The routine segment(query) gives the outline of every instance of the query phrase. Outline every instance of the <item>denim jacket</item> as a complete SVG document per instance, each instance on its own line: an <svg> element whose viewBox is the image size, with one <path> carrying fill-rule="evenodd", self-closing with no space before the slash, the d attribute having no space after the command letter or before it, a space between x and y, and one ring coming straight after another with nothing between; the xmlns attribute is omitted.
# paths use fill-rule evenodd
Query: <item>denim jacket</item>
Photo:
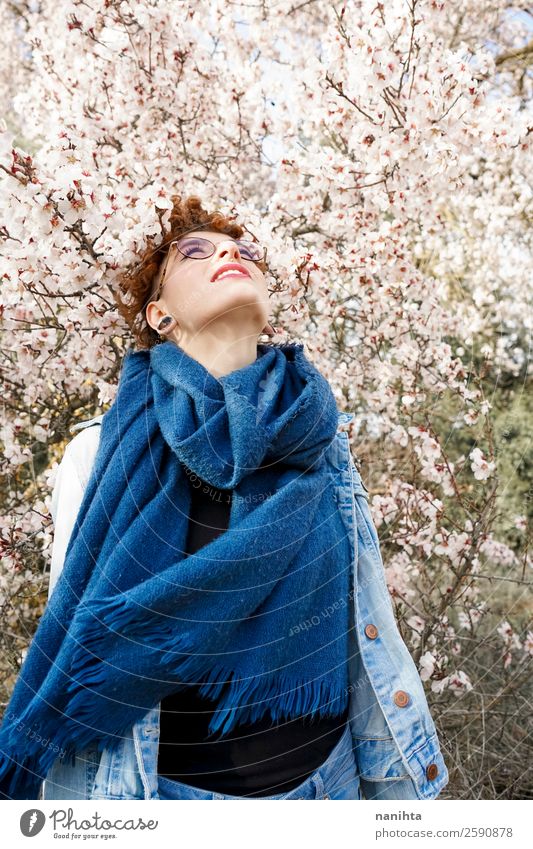
<svg viewBox="0 0 533 849"><path fill-rule="evenodd" d="M326 454L331 473L335 477L337 502L351 540L353 556L353 589L349 601L353 614L349 658L349 720L355 756L364 798L378 800L434 799L448 782L448 773L417 668L399 632L385 578L378 538L368 504L368 494L351 454L348 435L341 427L353 418L352 413L339 413L339 429ZM134 724L127 735L99 751L96 742L76 754L69 764L57 758L41 786L41 799L159 799L157 767L160 702ZM74 519L83 493L82 486L77 494L65 493ZM103 415L73 426L78 429L100 424ZM61 522L58 515L54 523L58 531ZM93 440L91 451L95 453L98 441ZM83 437L79 433L70 444ZM99 427L91 432L98 437ZM56 556L55 571L60 567ZM57 497L57 480L53 500Z"/></svg>

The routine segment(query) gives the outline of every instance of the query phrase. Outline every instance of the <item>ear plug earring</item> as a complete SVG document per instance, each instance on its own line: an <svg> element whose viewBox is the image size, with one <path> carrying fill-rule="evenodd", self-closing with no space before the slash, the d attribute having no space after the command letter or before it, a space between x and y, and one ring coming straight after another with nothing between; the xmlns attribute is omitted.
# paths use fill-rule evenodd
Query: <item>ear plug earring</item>
<svg viewBox="0 0 533 849"><path fill-rule="evenodd" d="M166 334L161 335L161 330L163 333L173 325L175 326L177 323L176 319L169 315L163 317L160 321L157 326L157 330L159 333L159 339L164 342L166 338Z"/></svg>
<svg viewBox="0 0 533 849"><path fill-rule="evenodd" d="M157 327L157 330L160 331L167 327L169 323L173 320L171 316L166 316L162 319L161 319Z"/></svg>

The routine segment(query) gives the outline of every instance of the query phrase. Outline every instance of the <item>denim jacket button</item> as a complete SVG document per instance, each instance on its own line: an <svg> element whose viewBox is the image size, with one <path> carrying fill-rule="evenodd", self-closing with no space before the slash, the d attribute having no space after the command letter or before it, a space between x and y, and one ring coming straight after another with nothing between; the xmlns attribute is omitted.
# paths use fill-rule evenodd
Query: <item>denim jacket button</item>
<svg viewBox="0 0 533 849"><path fill-rule="evenodd" d="M405 707L409 702L410 699L409 694L402 690L398 690L394 695L394 700L395 704L399 707Z"/></svg>
<svg viewBox="0 0 533 849"><path fill-rule="evenodd" d="M364 631L366 635L369 639L374 640L378 635L378 631L377 627L373 624L369 624L365 627Z"/></svg>
<svg viewBox="0 0 533 849"><path fill-rule="evenodd" d="M427 779L431 781L435 779L437 776L439 771L438 768L437 764L433 763L427 766L426 773Z"/></svg>

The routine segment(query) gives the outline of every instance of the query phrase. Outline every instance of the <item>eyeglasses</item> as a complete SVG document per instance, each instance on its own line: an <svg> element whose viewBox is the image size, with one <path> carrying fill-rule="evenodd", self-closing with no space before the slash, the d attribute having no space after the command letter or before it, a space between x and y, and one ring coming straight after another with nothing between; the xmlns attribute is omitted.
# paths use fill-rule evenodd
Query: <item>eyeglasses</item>
<svg viewBox="0 0 533 849"><path fill-rule="evenodd" d="M167 267L172 249L174 245L183 257L193 259L204 259L208 258L214 254L217 246L209 239L198 237L182 237L169 243L168 250L161 272L160 280L153 295L150 297L149 302L156 300L160 293L163 286ZM233 240L238 247L241 258L255 262L260 262L266 259L267 250L262 248L259 244L246 240Z"/></svg>

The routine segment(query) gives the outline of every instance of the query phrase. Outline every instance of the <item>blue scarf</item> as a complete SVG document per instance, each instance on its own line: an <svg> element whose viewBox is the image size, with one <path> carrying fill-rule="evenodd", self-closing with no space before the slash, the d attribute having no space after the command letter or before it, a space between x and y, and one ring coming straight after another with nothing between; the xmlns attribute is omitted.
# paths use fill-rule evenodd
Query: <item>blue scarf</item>
<svg viewBox="0 0 533 849"><path fill-rule="evenodd" d="M338 715L346 708L348 697L348 605L351 547L336 500L334 470L324 456L337 431L338 412L330 384L305 357L302 343L280 346L258 345L256 361L219 378L169 340L148 350L129 350L124 359L115 401L102 418L99 447L65 556L64 567L33 638L0 729L0 792L11 798L36 798L41 782L60 751L68 756L95 741L99 750L115 742L163 698L189 683L201 685L200 693L213 701L215 713L209 731L224 736L239 723L256 721L268 712L274 721L305 715ZM187 479L194 475L220 489L234 489L228 530L192 555L184 555L191 494Z"/></svg>

